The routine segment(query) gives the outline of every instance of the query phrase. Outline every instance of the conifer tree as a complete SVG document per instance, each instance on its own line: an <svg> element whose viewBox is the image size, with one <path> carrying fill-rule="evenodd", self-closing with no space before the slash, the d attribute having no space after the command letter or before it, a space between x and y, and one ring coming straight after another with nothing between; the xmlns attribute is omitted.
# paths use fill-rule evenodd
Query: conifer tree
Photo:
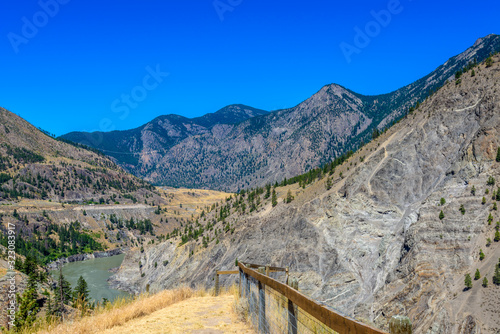
<svg viewBox="0 0 500 334"><path fill-rule="evenodd" d="M500 285L500 261L499 264L496 265L495 272L493 278L493 283L497 285Z"/></svg>
<svg viewBox="0 0 500 334"><path fill-rule="evenodd" d="M472 288L472 280L470 274L466 274L464 284L465 282L465 286L467 290L468 289Z"/></svg>
<svg viewBox="0 0 500 334"><path fill-rule="evenodd" d="M445 217L443 212L442 209L439 215L439 219L441 220Z"/></svg>
<svg viewBox="0 0 500 334"><path fill-rule="evenodd" d="M16 297L18 306L18 310L15 314L14 326L15 324L16 331L20 332L24 329L31 327L35 321L39 311L39 307L37 301L37 295L36 288L37 284L35 275L33 273L29 278L27 287L21 295L17 294Z"/></svg>
<svg viewBox="0 0 500 334"><path fill-rule="evenodd" d="M294 197L292 194L291 190L288 190L286 198L286 203L291 203L289 202L293 201Z"/></svg>
<svg viewBox="0 0 500 334"><path fill-rule="evenodd" d="M481 277L479 269L476 269L475 275L474 279L477 280L481 278Z"/></svg>
<svg viewBox="0 0 500 334"><path fill-rule="evenodd" d="M277 195L275 189L273 189L272 194L272 206L274 207L276 206L278 202L277 201Z"/></svg>
<svg viewBox="0 0 500 334"><path fill-rule="evenodd" d="M483 287L487 287L488 285L488 281L486 277L484 277L483 280L482 285Z"/></svg>
<svg viewBox="0 0 500 334"><path fill-rule="evenodd" d="M62 316L65 310L64 304L68 304L71 300L72 295L71 291L71 287L69 283L64 277L62 273L62 267L60 267L60 271L59 275L58 284L55 295L55 299L57 310L55 314Z"/></svg>
<svg viewBox="0 0 500 334"><path fill-rule="evenodd" d="M77 282L77 284L75 288L73 293L74 295L74 299L81 299L86 302L90 301L89 295L90 291L89 293L88 285L84 278L80 276Z"/></svg>
<svg viewBox="0 0 500 334"><path fill-rule="evenodd" d="M326 183L326 190L330 190L331 189L333 185L332 181L330 177L328 177Z"/></svg>

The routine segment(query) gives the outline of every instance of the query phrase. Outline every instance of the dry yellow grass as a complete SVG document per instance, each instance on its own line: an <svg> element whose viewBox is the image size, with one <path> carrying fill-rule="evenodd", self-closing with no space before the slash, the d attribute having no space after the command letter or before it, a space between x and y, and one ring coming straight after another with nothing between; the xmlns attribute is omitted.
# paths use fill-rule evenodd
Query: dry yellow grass
<svg viewBox="0 0 500 334"><path fill-rule="evenodd" d="M105 334L131 334L135 333L150 334L170 333L174 334L181 333L238 333L247 334L254 333L250 326L238 319L238 316L232 311L234 295L224 295L218 297L208 296L191 298L173 305L157 311L148 316L136 319L127 323L123 326L119 326L103 332Z"/></svg>
<svg viewBox="0 0 500 334"><path fill-rule="evenodd" d="M117 333L141 333L145 334L164 333L186 333L191 332L196 333L200 330L210 330L206 333L253 333L249 326L240 320L233 310L233 302L237 294L235 286L222 291L220 297L213 297L204 289L192 289L184 287L173 290L166 290L153 295L143 295L134 300L119 299L112 304L96 309L93 315L72 320L68 320L63 323L47 323L42 321L32 328L25 330L24 334L64 334L69 333L73 334L104 333L110 334Z"/></svg>
<svg viewBox="0 0 500 334"><path fill-rule="evenodd" d="M61 324L46 324L43 329L37 332L45 334L59 334L68 333L75 334L100 333L112 328L123 325L129 321L148 315L156 311L189 298L207 295L207 292L202 290L194 290L184 287L174 290L166 290L154 295L144 295L131 302L126 300L119 300L108 306L97 310L93 316L85 317L77 319L71 322L65 322ZM32 330L27 333L33 333Z"/></svg>

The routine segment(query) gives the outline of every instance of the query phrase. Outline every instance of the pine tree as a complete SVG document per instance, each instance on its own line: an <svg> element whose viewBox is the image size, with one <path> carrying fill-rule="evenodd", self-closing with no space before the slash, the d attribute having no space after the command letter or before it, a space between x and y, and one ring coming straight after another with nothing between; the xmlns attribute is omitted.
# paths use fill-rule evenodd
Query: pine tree
<svg viewBox="0 0 500 334"><path fill-rule="evenodd" d="M291 190L288 190L286 198L286 203L291 203L289 202L293 201L294 198L292 194Z"/></svg>
<svg viewBox="0 0 500 334"><path fill-rule="evenodd" d="M445 217L443 212L442 209L439 215L439 219L441 220Z"/></svg>
<svg viewBox="0 0 500 334"><path fill-rule="evenodd" d="M495 236L494 241L496 242L500 241L500 231L497 230L495 233Z"/></svg>
<svg viewBox="0 0 500 334"><path fill-rule="evenodd" d="M72 293L71 292L71 287L69 283L64 277L62 273L62 267L60 267L59 279L58 280L58 286L55 295L55 300L57 307L57 311L54 313L60 316L64 313L65 309L64 304L66 304L70 302Z"/></svg>
<svg viewBox="0 0 500 334"><path fill-rule="evenodd" d="M264 199L266 199L270 197L271 195L271 184L267 184L266 187L266 192L264 196Z"/></svg>
<svg viewBox="0 0 500 334"><path fill-rule="evenodd" d="M498 147L497 150L496 161L499 162L500 162L500 147Z"/></svg>
<svg viewBox="0 0 500 334"><path fill-rule="evenodd" d="M328 177L326 183L326 190L330 190L331 189L333 185L332 181L330 177Z"/></svg>
<svg viewBox="0 0 500 334"><path fill-rule="evenodd" d="M495 272L493 278L493 283L497 285L500 285L500 263L496 265Z"/></svg>
<svg viewBox="0 0 500 334"><path fill-rule="evenodd" d="M277 195L275 189L273 189L272 196L272 206L274 207L278 204L277 199Z"/></svg>
<svg viewBox="0 0 500 334"><path fill-rule="evenodd" d="M487 287L488 285L488 281L486 277L484 277L483 280L482 285L483 287Z"/></svg>
<svg viewBox="0 0 500 334"><path fill-rule="evenodd" d="M484 205L486 203L486 199L484 196L482 199L482 204Z"/></svg>
<svg viewBox="0 0 500 334"><path fill-rule="evenodd" d="M482 249L480 249L479 256L479 257L481 261L485 258L485 254L483 253Z"/></svg>
<svg viewBox="0 0 500 334"><path fill-rule="evenodd" d="M36 319L37 314L39 311L37 300L36 284L36 277L30 274L27 288L25 290L21 295L17 294L16 297L18 306L18 310L15 314L15 319L14 323L16 330L20 332L24 329L32 326Z"/></svg>
<svg viewBox="0 0 500 334"><path fill-rule="evenodd" d="M479 280L481 277L479 269L476 269L475 275L474 279L477 280Z"/></svg>
<svg viewBox="0 0 500 334"><path fill-rule="evenodd" d="M464 283L465 283L466 290L470 289L471 287L472 289L472 280L470 274L466 274Z"/></svg>
<svg viewBox="0 0 500 334"><path fill-rule="evenodd" d="M443 198L441 198L440 201L440 205L443 206L446 202L447 201Z"/></svg>
<svg viewBox="0 0 500 334"><path fill-rule="evenodd" d="M77 282L77 284L75 288L73 293L74 297L74 299L80 299L83 301L87 302L90 300L89 296L89 292L88 285L84 278L80 276Z"/></svg>

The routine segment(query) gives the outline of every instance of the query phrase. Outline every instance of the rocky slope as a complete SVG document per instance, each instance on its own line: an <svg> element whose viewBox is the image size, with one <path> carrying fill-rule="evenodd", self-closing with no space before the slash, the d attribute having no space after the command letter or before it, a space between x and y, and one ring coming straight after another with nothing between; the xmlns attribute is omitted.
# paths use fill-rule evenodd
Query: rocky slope
<svg viewBox="0 0 500 334"><path fill-rule="evenodd" d="M499 215L493 208L498 198L496 186L488 185L488 178L500 179L500 164L495 160L500 141L500 58L496 55L493 66L487 67L483 64L463 74L460 80L449 82L416 110L375 140L366 145L331 175L304 188L297 185L276 188L279 199L276 208L261 194L244 194L222 203L198 221L207 228L202 238L180 245L178 238L146 247L145 252L130 252L113 280L114 285L136 292L144 290L148 283L153 291L183 284L205 284L211 286L214 271L234 268L235 259L255 263L290 266L293 275L298 276L300 290L344 313L385 328L391 315L404 314L412 319L415 333L497 333L500 329L499 311L500 287L491 284L494 267L500 257L500 243L494 241L487 247L487 238L493 239ZM487 289L474 280L472 289L464 291L464 275L469 272L473 276L476 269L491 282ZM256 210L250 211L242 205L251 196L258 196ZM334 86L317 96L327 103L329 89L344 94L348 93ZM289 190L295 199L287 204L282 201ZM350 107L355 115L357 100L352 97ZM486 254L485 260L479 260L479 249ZM326 189L330 178L334 179L331 190ZM488 226L488 217L491 213L493 223ZM260 117L248 122L259 122Z"/></svg>
<svg viewBox="0 0 500 334"><path fill-rule="evenodd" d="M213 122L198 126L195 121L176 116L161 117L135 130L105 134L69 134L63 137L99 148L116 158L120 164L136 175L144 178L156 184L235 191L239 189L259 186L299 174L328 161L370 139L375 128L381 130L406 113L410 108L440 87L458 71L475 59L482 61L492 52L500 50L500 36L490 35L479 40L470 48L461 54L452 58L425 77L392 93L374 96L364 96L334 84L326 86L310 98L295 107L250 118L237 124L229 124L225 122ZM100 137L89 141L93 135Z"/></svg>

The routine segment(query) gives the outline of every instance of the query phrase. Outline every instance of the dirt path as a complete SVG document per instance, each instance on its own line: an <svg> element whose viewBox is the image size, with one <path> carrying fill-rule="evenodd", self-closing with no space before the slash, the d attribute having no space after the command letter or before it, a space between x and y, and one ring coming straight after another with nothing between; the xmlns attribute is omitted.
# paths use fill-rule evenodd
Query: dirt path
<svg viewBox="0 0 500 334"><path fill-rule="evenodd" d="M129 321L124 325L113 328L104 332L106 334L126 334L139 333L143 334L176 333L211 334L234 333L252 334L255 333L248 324L241 321L233 311L234 296L229 295L218 297L199 297L193 298L177 303L146 316Z"/></svg>

